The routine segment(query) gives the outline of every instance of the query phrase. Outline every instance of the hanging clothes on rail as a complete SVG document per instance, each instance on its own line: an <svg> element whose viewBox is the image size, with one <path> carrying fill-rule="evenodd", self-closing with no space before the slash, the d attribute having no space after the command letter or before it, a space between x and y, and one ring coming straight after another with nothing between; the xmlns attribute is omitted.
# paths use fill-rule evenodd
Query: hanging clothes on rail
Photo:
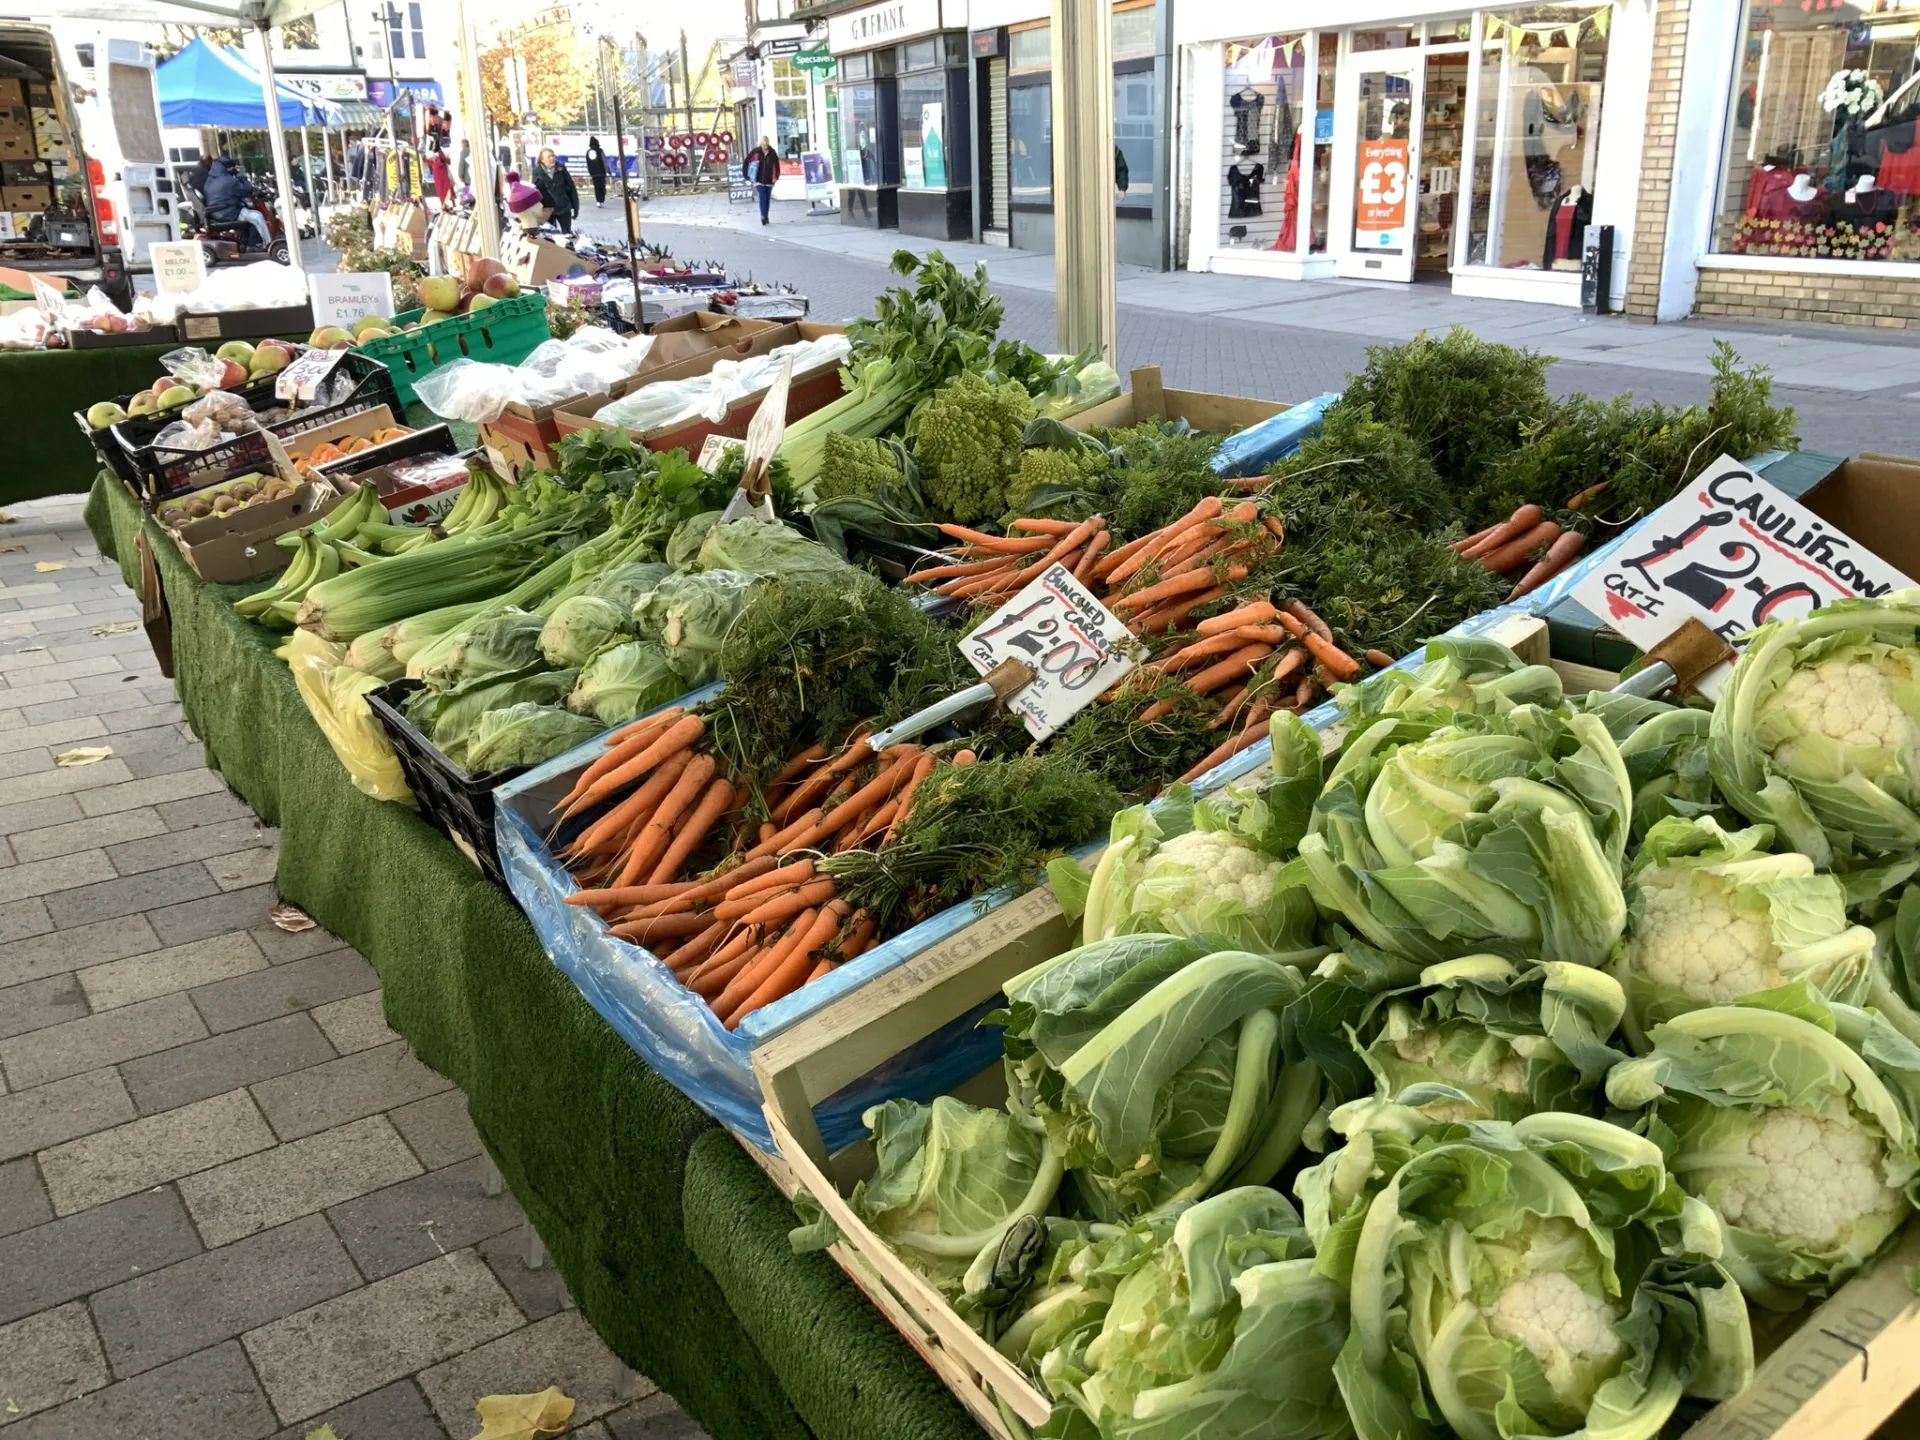
<svg viewBox="0 0 1920 1440"><path fill-rule="evenodd" d="M1234 148L1236 154L1249 155L1257 153L1260 147L1261 119L1266 102L1263 93L1248 87L1228 99L1234 116Z"/></svg>
<svg viewBox="0 0 1920 1440"><path fill-rule="evenodd" d="M1237 219L1262 215L1260 189L1266 178L1266 168L1258 162L1248 166L1243 163L1230 166L1226 174L1229 197L1228 219Z"/></svg>

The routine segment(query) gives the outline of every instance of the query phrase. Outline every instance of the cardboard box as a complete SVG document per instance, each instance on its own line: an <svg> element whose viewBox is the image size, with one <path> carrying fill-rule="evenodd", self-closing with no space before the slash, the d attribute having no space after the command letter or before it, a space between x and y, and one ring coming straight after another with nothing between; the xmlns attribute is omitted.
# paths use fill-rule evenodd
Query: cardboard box
<svg viewBox="0 0 1920 1440"><path fill-rule="evenodd" d="M1225 434L1245 428L1291 408L1285 403L1166 389L1162 386L1159 366L1136 368L1129 376L1130 389L1118 397L1069 418L1063 423L1077 431L1127 428L1149 419L1184 419L1196 430Z"/></svg>
<svg viewBox="0 0 1920 1440"><path fill-rule="evenodd" d="M283 443L290 458L298 462L320 444L350 436L370 437L381 429L396 426L398 422L389 407L383 404L336 421L285 437Z"/></svg>
<svg viewBox="0 0 1920 1440"><path fill-rule="evenodd" d="M651 328L652 345L638 374L651 376L655 372L711 350L736 346L778 326L770 322L744 319L695 310L661 322ZM736 358L762 352L749 349L739 352Z"/></svg>
<svg viewBox="0 0 1920 1440"><path fill-rule="evenodd" d="M50 184L11 185L0 187L0 208L12 212L41 212L53 204L53 190Z"/></svg>
<svg viewBox="0 0 1920 1440"><path fill-rule="evenodd" d="M271 336L294 336L304 340L314 329L311 303L303 302L298 305L221 311L193 312L184 308L176 318L181 340L190 343L216 342L237 338L253 339Z"/></svg>
<svg viewBox="0 0 1920 1440"><path fill-rule="evenodd" d="M0 160L26 160L36 158L36 143L31 135L23 132L17 133L8 133L0 132ZM21 208L15 206L6 208Z"/></svg>
<svg viewBox="0 0 1920 1440"><path fill-rule="evenodd" d="M553 468L553 448L560 435L552 416L553 406L537 407L545 413L535 421L511 412L522 407L511 407L494 421L481 424L477 431L478 440L490 464L509 479L518 480L530 470ZM614 396L600 396L592 398L607 404Z"/></svg>
<svg viewBox="0 0 1920 1440"><path fill-rule="evenodd" d="M450 454L424 454L394 461L354 475L356 483L374 482L390 523L415 526L433 525L444 519L472 479L466 458Z"/></svg>
<svg viewBox="0 0 1920 1440"><path fill-rule="evenodd" d="M561 307L575 302L584 305L598 305L605 285L600 276L584 275L579 276L565 276L548 282L546 288L550 303Z"/></svg>
<svg viewBox="0 0 1920 1440"><path fill-rule="evenodd" d="M0 136L22 136L31 138L32 133L31 112L24 104L0 101Z"/></svg>
<svg viewBox="0 0 1920 1440"><path fill-rule="evenodd" d="M1867 453L1848 459L1802 497L1801 503L1891 565L1920 581L1920 464L1920 458Z"/></svg>
<svg viewBox="0 0 1920 1440"><path fill-rule="evenodd" d="M23 82L19 78L9 77L0 77L0 107L17 107L27 104Z"/></svg>
<svg viewBox="0 0 1920 1440"><path fill-rule="evenodd" d="M294 495L280 500L253 504L224 515L193 521L171 532L187 564L206 582L236 584L283 569L292 555L271 542L278 535L310 524L336 506L342 498L330 486L302 483Z"/></svg>
<svg viewBox="0 0 1920 1440"><path fill-rule="evenodd" d="M39 161L10 161L0 161L0 186L9 187L46 185L49 178Z"/></svg>

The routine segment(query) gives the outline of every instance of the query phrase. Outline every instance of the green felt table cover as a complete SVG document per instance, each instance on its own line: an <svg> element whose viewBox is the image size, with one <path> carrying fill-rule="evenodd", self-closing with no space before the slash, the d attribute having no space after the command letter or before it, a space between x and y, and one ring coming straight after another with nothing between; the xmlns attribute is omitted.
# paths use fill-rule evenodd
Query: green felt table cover
<svg viewBox="0 0 1920 1440"><path fill-rule="evenodd" d="M0 352L0 395L7 402L6 459L0 466L0 505L51 495L88 493L99 466L99 458L73 417L98 401L109 400L149 385L164 371L158 357L179 346L175 343L117 346L95 349Z"/></svg>
<svg viewBox="0 0 1920 1440"><path fill-rule="evenodd" d="M644 1064L593 1011L547 956L510 898L406 807L372 800L354 788L273 652L278 639L234 614L230 602L246 589L201 583L119 482L102 473L90 491L85 517L99 544L138 589L135 535L145 524L172 619L177 689L186 715L224 779L281 834L278 890L364 954L381 976L387 1020L425 1061L466 1090L471 1117L587 1317L620 1358L667 1390L717 1440L970 1440L981 1433L959 1404L827 1257L791 1253L792 1210L738 1143Z"/></svg>

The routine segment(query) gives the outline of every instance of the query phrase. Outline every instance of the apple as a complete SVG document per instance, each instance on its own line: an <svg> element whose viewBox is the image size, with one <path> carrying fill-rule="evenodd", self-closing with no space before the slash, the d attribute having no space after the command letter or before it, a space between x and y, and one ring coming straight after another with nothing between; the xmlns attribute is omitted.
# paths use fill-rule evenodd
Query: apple
<svg viewBox="0 0 1920 1440"><path fill-rule="evenodd" d="M250 364L256 348L246 340L235 339L223 343L215 353L216 358L237 363L244 367Z"/></svg>
<svg viewBox="0 0 1920 1440"><path fill-rule="evenodd" d="M263 345L256 350L249 368L252 376L257 377L282 371L290 363L291 357L287 351L279 347L269 347Z"/></svg>
<svg viewBox="0 0 1920 1440"><path fill-rule="evenodd" d="M116 402L104 401L92 405L86 412L87 423L93 428L99 429L126 419L129 412L123 410Z"/></svg>
<svg viewBox="0 0 1920 1440"><path fill-rule="evenodd" d="M221 377L212 388L224 390L231 390L247 382L250 377L248 368L234 359L222 359L223 369Z"/></svg>
<svg viewBox="0 0 1920 1440"><path fill-rule="evenodd" d="M469 262L467 269L467 284L478 287L491 275L504 272L505 268L501 261L489 257L475 256Z"/></svg>
<svg viewBox="0 0 1920 1440"><path fill-rule="evenodd" d="M158 406L163 409L186 404L197 398L196 393L192 388L184 385L175 385L160 395L157 401Z"/></svg>
<svg viewBox="0 0 1920 1440"><path fill-rule="evenodd" d="M454 317L452 312L435 309L428 309L420 316L420 325L429 326Z"/></svg>
<svg viewBox="0 0 1920 1440"><path fill-rule="evenodd" d="M131 396L127 408L127 413L132 416L152 414L159 408L157 397L151 391L140 391Z"/></svg>
<svg viewBox="0 0 1920 1440"><path fill-rule="evenodd" d="M360 319L352 328L356 335L363 335L370 330L385 330L387 326L384 318L377 315L369 315Z"/></svg>
<svg viewBox="0 0 1920 1440"><path fill-rule="evenodd" d="M481 311L498 303L494 296L482 293L471 297L468 306L469 313Z"/></svg>
<svg viewBox="0 0 1920 1440"><path fill-rule="evenodd" d="M517 277L503 270L485 278L482 287L483 292L491 301L516 297L521 293L521 287Z"/></svg>
<svg viewBox="0 0 1920 1440"><path fill-rule="evenodd" d="M459 279L450 275L425 277L416 284L416 293L421 304L426 310L450 313L458 308L462 289Z"/></svg>
<svg viewBox="0 0 1920 1440"><path fill-rule="evenodd" d="M317 349L343 348L351 345L354 337L346 330L336 326L323 326L314 331L308 342L311 347Z"/></svg>

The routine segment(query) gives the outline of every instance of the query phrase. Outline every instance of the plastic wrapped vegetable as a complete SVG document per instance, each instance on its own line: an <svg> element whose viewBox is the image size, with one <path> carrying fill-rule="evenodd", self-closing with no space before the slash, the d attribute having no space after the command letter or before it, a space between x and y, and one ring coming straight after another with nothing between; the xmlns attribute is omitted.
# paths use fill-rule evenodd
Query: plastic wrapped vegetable
<svg viewBox="0 0 1920 1440"><path fill-rule="evenodd" d="M548 617L539 637L539 651L551 665L566 668L578 668L613 641L628 637L631 629L631 601L625 607L611 599L582 593L560 602Z"/></svg>
<svg viewBox="0 0 1920 1440"><path fill-rule="evenodd" d="M1312 831L1299 845L1316 901L1345 918L1372 946L1425 964L1481 950L1598 965L1609 956L1627 917L1619 876L1632 813L1632 785L1607 726L1594 716L1518 706L1503 716L1458 716L1451 726L1423 716L1384 716L1352 733L1314 808Z"/></svg>
<svg viewBox="0 0 1920 1440"><path fill-rule="evenodd" d="M1370 1109L1344 1147L1301 1176L1296 1185L1318 1253L1318 1271L1348 1286L1352 1329L1334 1370L1359 1440L1436 1440L1445 1435L1488 1437L1610 1436L1617 1440L1654 1440L1686 1395L1714 1401L1735 1393L1753 1373L1752 1345L1745 1304L1718 1256L1726 1233L1710 1210L1685 1198L1653 1141L1593 1118L1545 1111L1513 1122L1428 1127L1409 1113Z"/></svg>
<svg viewBox="0 0 1920 1440"><path fill-rule="evenodd" d="M618 726L683 694L687 684L674 671L664 651L653 642L631 641L602 650L582 668L566 703L576 713L590 715L604 727Z"/></svg>
<svg viewBox="0 0 1920 1440"><path fill-rule="evenodd" d="M1712 721L1712 763L1715 780L1727 797L1747 817L1774 825L1783 841L1825 869L1858 863L1856 857L1891 856L1920 850L1920 651L1920 590L1904 590L1876 600L1840 601L1800 620L1771 623L1756 631L1721 690Z"/></svg>
<svg viewBox="0 0 1920 1440"><path fill-rule="evenodd" d="M745 573L719 569L670 576L634 603L633 617L641 638L659 643L676 673L691 685L704 684L718 674L718 653L755 577Z"/></svg>
<svg viewBox="0 0 1920 1440"><path fill-rule="evenodd" d="M522 702L486 713L476 722L467 741L466 764L471 773L484 774L514 766L539 765L600 734L603 728L599 721L548 705Z"/></svg>
<svg viewBox="0 0 1920 1440"><path fill-rule="evenodd" d="M1384 1096L1416 1109L1432 1120L1515 1120L1539 1110L1591 1111L1609 1068L1626 1057L1607 1044L1626 1006L1620 984L1604 971L1564 962L1511 962L1497 955L1476 955L1437 964L1422 971L1417 985L1380 996L1360 1029L1374 1036L1363 1052Z"/></svg>
<svg viewBox="0 0 1920 1440"><path fill-rule="evenodd" d="M1060 1409L1043 1434L1091 1433L1114 1440L1185 1440L1202 1435L1231 1440L1330 1440L1350 1434L1349 1422L1331 1370L1348 1332L1345 1288L1317 1274L1299 1213L1281 1194L1264 1187L1240 1187L1203 1200L1178 1216L1079 1247L1066 1260L1067 1275L1044 1286L1001 1344L1035 1370L1056 1401L1095 1428L1077 1433Z"/></svg>
<svg viewBox="0 0 1920 1440"><path fill-rule="evenodd" d="M1825 1002L1805 983L1794 983L1723 1006L1687 1012L1652 1029L1650 1054L1615 1068L1606 1081L1609 1101L1624 1110L1652 1106L1681 1183L1713 1207L1729 1226L1728 1266L1751 1301L1771 1309L1787 1311L1843 1280L1889 1244L1920 1198L1920 1150L1916 1149L1915 1104L1920 1092L1920 1049L1873 1012Z"/></svg>
<svg viewBox="0 0 1920 1440"><path fill-rule="evenodd" d="M366 694L384 683L378 678L344 664L346 646L326 641L306 629L299 629L294 632L284 651L301 697L357 789L375 798L411 805L416 804L387 736L365 701Z"/></svg>
<svg viewBox="0 0 1920 1440"><path fill-rule="evenodd" d="M846 562L822 545L810 540L785 525L747 519L711 526L702 541L693 567L704 571L734 571L757 577L776 575L790 579L844 579L849 568Z"/></svg>
<svg viewBox="0 0 1920 1440"><path fill-rule="evenodd" d="M1811 860L1800 853L1770 854L1771 828L1759 826L1728 833L1710 819L1689 820L1673 817L1656 824L1634 858L1627 884L1630 923L1611 966L1627 994L1627 1033L1639 1049L1652 1026L1689 1010L1727 1003L1793 980L1806 980L1831 1001L1863 1003L1875 944L1872 930L1847 924L1845 887L1836 876L1816 874Z"/></svg>

